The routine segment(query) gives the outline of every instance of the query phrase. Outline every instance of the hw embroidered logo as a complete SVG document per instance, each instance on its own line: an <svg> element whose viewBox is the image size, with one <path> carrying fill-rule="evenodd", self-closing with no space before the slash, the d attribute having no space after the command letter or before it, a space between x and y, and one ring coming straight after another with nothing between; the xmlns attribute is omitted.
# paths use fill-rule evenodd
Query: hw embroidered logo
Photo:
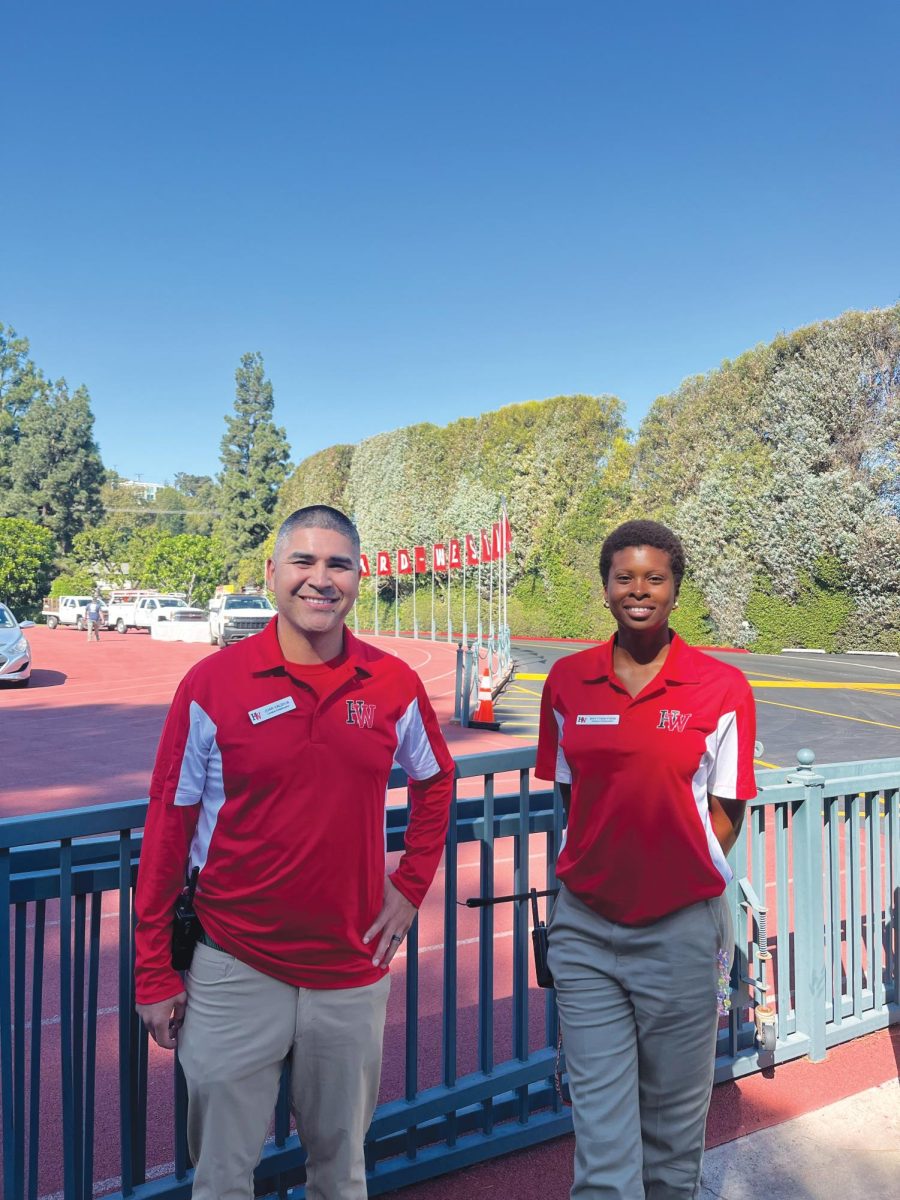
<svg viewBox="0 0 900 1200"><path fill-rule="evenodd" d="M369 729L373 728L374 719L376 708L375 704L369 704L361 700L347 700L347 724Z"/></svg>
<svg viewBox="0 0 900 1200"><path fill-rule="evenodd" d="M661 709L657 729L683 733L692 715L691 713L682 713L678 710L669 710Z"/></svg>

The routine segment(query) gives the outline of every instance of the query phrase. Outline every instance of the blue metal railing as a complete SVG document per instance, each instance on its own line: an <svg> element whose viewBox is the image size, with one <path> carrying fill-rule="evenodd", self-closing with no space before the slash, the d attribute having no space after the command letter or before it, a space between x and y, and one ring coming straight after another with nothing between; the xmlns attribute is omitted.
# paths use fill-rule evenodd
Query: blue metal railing
<svg viewBox="0 0 900 1200"><path fill-rule="evenodd" d="M133 892L146 800L0 821L0 902L9 905L9 921L0 923L0 961L10 965L0 990L0 1089L4 1195L13 1200L60 1194L67 1200L88 1200L96 1188L113 1196L181 1198L190 1196L183 1080L169 1058L149 1059L147 1037L133 1013ZM393 1092L379 1106L366 1143L370 1195L442 1173L566 1132L572 1123L553 1086L557 1023L553 993L535 989L529 958L528 912L516 905L510 931L492 907L467 916L473 937L462 937L460 901L470 895L555 887L554 865L563 823L558 794L530 782L533 747L460 758L443 874L432 891L443 898L442 964L434 969L436 947L421 945L418 925L406 941L404 1031L390 1053L405 1056ZM796 770L759 772L760 796L750 805L744 832L731 856L736 877L729 889L737 930L731 1012L720 1028L716 1078L731 1078L802 1055L821 1059L832 1045L900 1019L898 924L900 905L900 759L818 766L803 751ZM284 1080L257 1185L280 1196L301 1197L304 1155L291 1124ZM388 810L388 852L401 850L407 810ZM756 1021L760 1008L775 1012L768 1045ZM512 937L511 965L498 947ZM172 1111L163 1130L157 1114ZM391 786L406 783L398 770Z"/></svg>

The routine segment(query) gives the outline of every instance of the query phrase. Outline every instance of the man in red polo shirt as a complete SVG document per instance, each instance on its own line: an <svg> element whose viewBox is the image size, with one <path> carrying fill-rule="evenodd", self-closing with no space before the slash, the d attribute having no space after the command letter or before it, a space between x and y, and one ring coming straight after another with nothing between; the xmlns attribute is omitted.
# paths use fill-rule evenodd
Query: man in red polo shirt
<svg viewBox="0 0 900 1200"><path fill-rule="evenodd" d="M447 826L454 766L421 682L405 663L357 640L344 625L359 587L359 538L352 521L333 508L317 506L296 511L282 524L267 570L267 585L276 597L277 614L266 630L199 662L182 681L166 722L153 775L137 890L136 993L138 1013L160 1047L178 1047L189 1093L188 1135L194 1165L194 1200L251 1200L253 1172L266 1136L284 1059L292 1053L292 1101L299 1134L308 1153L306 1193L310 1200L365 1200L363 1141L377 1100L390 961L406 934L438 866ZM172 911L187 870L199 869L195 905L203 930L184 982L170 960ZM409 774L411 808L404 853L394 873L385 874L385 795L389 772L396 760Z"/></svg>

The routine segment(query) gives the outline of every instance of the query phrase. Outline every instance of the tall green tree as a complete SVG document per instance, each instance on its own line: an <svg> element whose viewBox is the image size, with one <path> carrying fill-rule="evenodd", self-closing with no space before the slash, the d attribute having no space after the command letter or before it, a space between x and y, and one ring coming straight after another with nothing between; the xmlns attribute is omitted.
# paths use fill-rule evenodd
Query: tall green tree
<svg viewBox="0 0 900 1200"><path fill-rule="evenodd" d="M29 343L26 339L17 335L15 330L0 323L0 515L11 513L10 501L12 490L11 464L20 436L20 424L33 401L45 388L45 380L29 357Z"/></svg>
<svg viewBox="0 0 900 1200"><path fill-rule="evenodd" d="M40 609L41 600L47 593L53 571L53 564L56 548L53 536L49 530L36 523L20 518L0 518L0 596L19 619L35 617Z"/></svg>
<svg viewBox="0 0 900 1200"><path fill-rule="evenodd" d="M274 397L271 381L265 378L262 355L248 353L243 356L236 372L236 395L233 416L226 416L226 432L221 441L221 535L230 568L261 545L272 529L279 490L288 474L290 450L284 430L273 423Z"/></svg>
<svg viewBox="0 0 900 1200"><path fill-rule="evenodd" d="M87 526L103 518L100 492L104 471L93 430L94 420L87 390L82 386L70 395L64 380L60 380L50 389L34 398L20 421L19 439L11 459L11 506L15 513L50 529L65 554L69 551L74 535Z"/></svg>
<svg viewBox="0 0 900 1200"><path fill-rule="evenodd" d="M198 534L209 535L218 529L220 518L219 512L221 501L219 484L208 475L194 475L177 471L174 478L174 487L179 494L187 499L187 514L185 518L185 532Z"/></svg>

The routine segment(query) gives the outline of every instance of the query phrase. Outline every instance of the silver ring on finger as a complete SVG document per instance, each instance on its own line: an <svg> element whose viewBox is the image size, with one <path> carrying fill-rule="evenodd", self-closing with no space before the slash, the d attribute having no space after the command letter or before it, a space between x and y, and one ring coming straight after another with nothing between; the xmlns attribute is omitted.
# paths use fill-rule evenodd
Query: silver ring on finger
<svg viewBox="0 0 900 1200"><path fill-rule="evenodd" d="M402 943L403 939L401 935L395 934L391 936L390 942L394 943L395 942L399 944Z"/></svg>

